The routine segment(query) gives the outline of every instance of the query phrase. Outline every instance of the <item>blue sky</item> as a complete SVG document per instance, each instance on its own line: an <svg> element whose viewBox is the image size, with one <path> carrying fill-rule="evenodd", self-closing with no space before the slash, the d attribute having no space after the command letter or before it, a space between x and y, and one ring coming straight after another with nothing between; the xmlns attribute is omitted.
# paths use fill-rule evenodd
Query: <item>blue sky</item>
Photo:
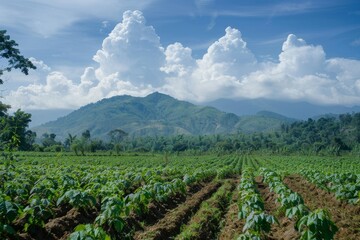
<svg viewBox="0 0 360 240"><path fill-rule="evenodd" d="M22 54L35 59L39 69L26 78L17 73L8 74L7 81L3 86L5 101L17 107L28 108L76 108L84 104L120 94L142 96L154 91L160 91L181 99L197 102L204 102L226 97L236 99L258 97L325 104L360 105L360 99L360 62L360 2L355 0L323 1L238 1L191 0L179 1L153 0L135 1L113 0L80 0L76 1L60 0L49 1L43 0L0 0L0 28L5 29L19 43ZM125 40L121 41L108 37L111 32ZM109 57L100 58L99 51ZM140 24L124 24L133 21ZM123 13L130 9L128 16ZM49 95L54 100L49 102ZM115 27L121 24L115 32Z"/></svg>

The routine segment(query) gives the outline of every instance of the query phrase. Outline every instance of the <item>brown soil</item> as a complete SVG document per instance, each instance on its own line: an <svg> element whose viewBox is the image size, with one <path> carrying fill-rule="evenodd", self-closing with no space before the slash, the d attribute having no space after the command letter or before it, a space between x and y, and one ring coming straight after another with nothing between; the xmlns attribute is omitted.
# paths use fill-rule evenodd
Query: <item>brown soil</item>
<svg viewBox="0 0 360 240"><path fill-rule="evenodd" d="M151 226L146 227L144 231L139 231L135 233L134 239L168 239L172 236L175 236L180 230L181 225L186 223L189 220L193 213L197 211L202 201L206 199L219 188L220 184L216 182L211 182L205 186L199 191L191 196L187 198L185 202L169 212L161 219L155 224Z"/></svg>
<svg viewBox="0 0 360 240"><path fill-rule="evenodd" d="M184 202L185 202L186 198L201 190L204 186L204 183L198 183L188 188L187 191L186 195L178 194L170 198L165 202L161 203L155 201L151 203L147 206L149 211L147 213L140 217L139 216L135 216L135 220L138 222L142 222L147 226L155 224L158 220L164 217L166 213L178 206L180 204Z"/></svg>
<svg viewBox="0 0 360 240"><path fill-rule="evenodd" d="M295 221L291 220L284 216L284 213L281 213L277 210L280 208L280 204L277 201L277 197L275 193L271 192L267 184L263 183L262 182L260 177L257 177L256 180L257 187L264 202L265 212L272 215L276 217L279 223L272 225L271 231L265 236L269 239L286 240L299 239L300 235L295 229Z"/></svg>
<svg viewBox="0 0 360 240"><path fill-rule="evenodd" d="M86 212L82 210L78 210L74 208L72 208L63 216L57 218L51 219L45 224L45 228L41 228L36 226L33 226L29 228L27 233L22 233L18 234L17 239L24 240L33 240L44 239L49 240L66 239L71 232L73 232L74 228L79 224L83 224L92 223L97 215L96 210ZM59 214L65 210L58 210Z"/></svg>
<svg viewBox="0 0 360 240"><path fill-rule="evenodd" d="M237 200L238 202L238 191L235 187L235 189L233 192L232 198L227 213L226 213L224 218L223 227L220 232L218 238L220 240L228 240L233 239L239 235L242 231L244 224L244 220L239 220L238 217L238 210L239 212Z"/></svg>
<svg viewBox="0 0 360 240"><path fill-rule="evenodd" d="M82 210L78 210L73 208L64 216L50 220L45 226L45 229L56 237L56 239L66 239L70 233L72 233L75 227L80 224L84 224L93 223L94 220L98 214L95 210L86 212Z"/></svg>
<svg viewBox="0 0 360 240"><path fill-rule="evenodd" d="M235 179L228 179L224 183L212 197L201 204L200 208L188 223L188 224L184 231L189 230L193 233L187 236L192 239L207 240L215 239L215 237L218 233L220 229L220 222L222 219L228 206L231 194L237 182ZM184 239L184 237L180 234L174 239Z"/></svg>
<svg viewBox="0 0 360 240"><path fill-rule="evenodd" d="M330 213L332 218L339 230L333 239L346 240L356 240L360 239L360 206L352 205L340 201L335 198L334 194L325 191L317 187L313 184L307 181L302 177L298 175L292 175L285 178L284 181L285 184L294 191L298 192L303 198L306 205L312 210L319 208L327 209Z"/></svg>

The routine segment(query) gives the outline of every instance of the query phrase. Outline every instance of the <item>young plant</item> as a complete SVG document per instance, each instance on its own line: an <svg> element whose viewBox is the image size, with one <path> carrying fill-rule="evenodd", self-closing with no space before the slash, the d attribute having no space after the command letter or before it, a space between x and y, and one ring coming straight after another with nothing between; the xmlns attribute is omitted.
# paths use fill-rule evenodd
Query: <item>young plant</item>
<svg viewBox="0 0 360 240"><path fill-rule="evenodd" d="M111 239L101 227L98 227L91 224L82 225L84 224L80 225L79 225L75 228L75 232L74 232L69 236L68 240L111 240Z"/></svg>
<svg viewBox="0 0 360 240"><path fill-rule="evenodd" d="M298 221L297 226L298 229L301 233L301 240L319 239L328 240L332 240L338 229L335 224L331 220L329 212L322 209L318 209L308 215L304 216Z"/></svg>
<svg viewBox="0 0 360 240"><path fill-rule="evenodd" d="M16 232L12 226L11 227L11 223L19 216L19 207L15 204L0 197L0 236L9 235L14 235Z"/></svg>
<svg viewBox="0 0 360 240"><path fill-rule="evenodd" d="M276 219L272 216L265 213L265 212L254 211L250 213L250 214L246 219L245 226L244 224L243 230L244 232L249 231L249 232L253 232L253 231L258 233L269 232L271 229L271 224L276 223L278 223Z"/></svg>
<svg viewBox="0 0 360 240"><path fill-rule="evenodd" d="M51 204L49 200L47 199L33 199L30 203L23 211L23 213L27 219L27 222L24 227L25 227L25 231L27 231L29 227L34 225L42 227L45 225L45 221L52 217L53 213L51 209Z"/></svg>
<svg viewBox="0 0 360 240"><path fill-rule="evenodd" d="M95 220L95 223L100 225L101 226L107 225L109 227L113 228L116 232L121 233L124 227L125 223L124 217L129 215L130 211L129 206L128 208L123 200L116 197L111 197L109 198L105 198L102 203L101 212Z"/></svg>
<svg viewBox="0 0 360 240"><path fill-rule="evenodd" d="M57 201L57 205L59 205L65 202L69 203L72 206L78 209L83 209L85 210L94 207L96 203L96 199L91 195L89 193L78 190L72 190L74 189L70 190L69 190L62 195Z"/></svg>

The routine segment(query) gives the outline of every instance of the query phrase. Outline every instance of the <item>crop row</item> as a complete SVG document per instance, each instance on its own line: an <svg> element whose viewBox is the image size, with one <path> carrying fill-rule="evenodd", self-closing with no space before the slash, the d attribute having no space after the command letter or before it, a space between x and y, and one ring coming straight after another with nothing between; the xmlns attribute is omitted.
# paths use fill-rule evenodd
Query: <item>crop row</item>
<svg viewBox="0 0 360 240"><path fill-rule="evenodd" d="M149 168L144 167L138 168L119 166L108 167L98 163L78 165L69 165L63 166L49 163L41 164L37 163L30 165L3 166L0 182L0 236L6 238L16 235L19 231L27 232L36 227L44 228L46 223L51 219L61 216L63 210L73 208L88 212L95 211L97 215L92 226L80 226L74 235L84 231L88 231L101 228L120 235L126 230L130 230L126 220L132 213L139 217L148 211L149 202L165 202L170 198L176 195L185 193L187 187L203 181L208 181L214 178L224 179L240 172L242 163L238 157L229 157L220 160L210 159L193 162L194 168L188 163L181 165L181 161L171 163L175 166L157 166Z"/></svg>
<svg viewBox="0 0 360 240"><path fill-rule="evenodd" d="M248 239L259 239L265 233L269 232L271 229L271 224L272 224L278 221L274 217L264 212L264 203L259 193L257 192L254 180L253 170L248 168L243 170L242 174L241 181L238 187L239 191L239 196L238 203L239 211L238 215L239 219L245 219L245 224L243 228L243 233L237 238L243 240Z"/></svg>
<svg viewBox="0 0 360 240"><path fill-rule="evenodd" d="M332 221L330 217L329 212L322 209L317 209L311 212L306 205L305 207L302 197L298 193L294 192L285 185L282 181L280 176L276 172L263 168L262 168L260 173L263 177L263 181L269 185L270 191L274 192L277 196L277 201L281 204L280 212L285 212L285 216L296 221L296 230L301 233L301 239L333 239L334 236L338 229Z"/></svg>
<svg viewBox="0 0 360 240"><path fill-rule="evenodd" d="M311 182L315 184L319 187L325 190L330 192L334 192L337 199L348 201L350 203L354 204L359 203L360 195L360 174L346 173L333 173L325 174L319 171L313 170L302 170L300 173L304 176Z"/></svg>

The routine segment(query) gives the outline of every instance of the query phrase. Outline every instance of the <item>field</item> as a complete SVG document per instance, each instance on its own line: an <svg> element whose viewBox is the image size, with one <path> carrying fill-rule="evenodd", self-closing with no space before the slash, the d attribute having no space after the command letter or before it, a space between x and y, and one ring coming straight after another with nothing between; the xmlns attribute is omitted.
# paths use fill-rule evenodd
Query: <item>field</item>
<svg viewBox="0 0 360 240"><path fill-rule="evenodd" d="M196 239L360 239L360 205L359 201L360 181L360 159L355 157L270 156L236 155L214 156L216 155L194 156L137 154L118 156L77 156L34 153L30 155L20 155L10 164L1 163L0 222L0 239Z"/></svg>

